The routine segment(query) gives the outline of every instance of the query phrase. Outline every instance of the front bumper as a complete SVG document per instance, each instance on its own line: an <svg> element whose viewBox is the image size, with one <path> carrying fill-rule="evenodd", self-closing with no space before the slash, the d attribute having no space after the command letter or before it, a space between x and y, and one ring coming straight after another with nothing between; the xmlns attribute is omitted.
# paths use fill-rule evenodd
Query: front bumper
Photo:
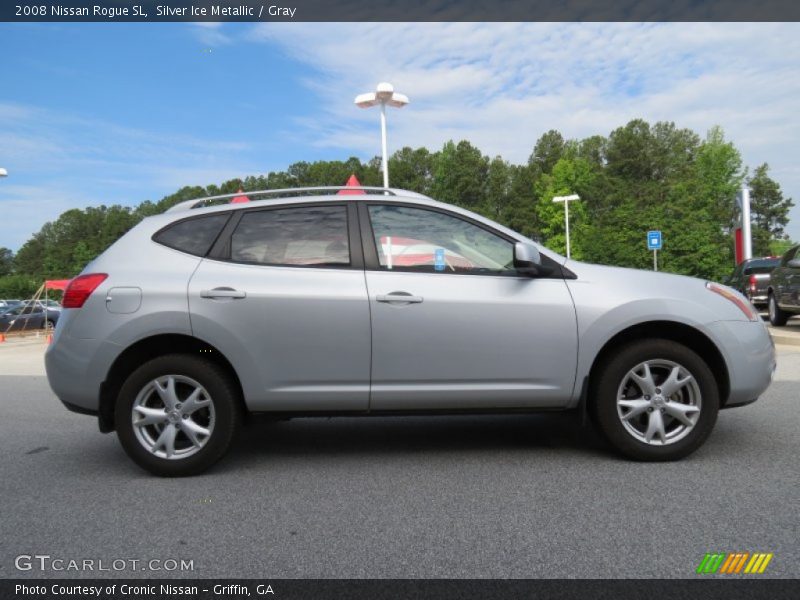
<svg viewBox="0 0 800 600"><path fill-rule="evenodd" d="M756 400L771 384L776 364L774 343L766 327L763 322L730 321L719 321L709 325L709 330L715 340L727 364L730 383L730 390L727 400L723 399L723 408L727 408L746 405Z"/></svg>

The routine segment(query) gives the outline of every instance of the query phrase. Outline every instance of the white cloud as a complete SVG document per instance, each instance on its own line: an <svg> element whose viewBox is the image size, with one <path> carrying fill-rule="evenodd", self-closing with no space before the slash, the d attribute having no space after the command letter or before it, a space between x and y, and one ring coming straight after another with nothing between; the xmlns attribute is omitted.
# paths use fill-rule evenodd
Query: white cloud
<svg viewBox="0 0 800 600"><path fill-rule="evenodd" d="M185 185L205 185L261 172L250 157L254 153L249 143L236 140L211 140L174 132L137 129L98 119L16 104L0 103L0 164L9 170L9 177L0 182L0 245L16 249L46 222L55 219L65 210L105 204L135 205L147 198L155 200Z"/></svg>
<svg viewBox="0 0 800 600"><path fill-rule="evenodd" d="M800 135L800 25L760 23L499 23L285 24L271 23L255 25L244 38L277 45L288 55L312 67L317 76L304 80L311 92L323 97L326 109L297 123L312 144L356 150L365 158L378 153L375 111L359 111L351 102L356 93L372 90L378 81L390 81L413 101L407 108L389 115L390 145L395 149L404 145L438 148L446 139L469 139L490 155L498 154L517 163L526 160L537 138L551 127L572 138L607 133L633 118L675 121L679 127L690 127L702 135L713 125L721 125L751 167L767 161L786 192L800 203L800 154L796 142ZM794 210L790 234L800 240L800 206Z"/></svg>
<svg viewBox="0 0 800 600"><path fill-rule="evenodd" d="M218 22L193 22L191 25L195 36L204 44L210 46L218 46L231 43L232 39L222 31L222 23Z"/></svg>

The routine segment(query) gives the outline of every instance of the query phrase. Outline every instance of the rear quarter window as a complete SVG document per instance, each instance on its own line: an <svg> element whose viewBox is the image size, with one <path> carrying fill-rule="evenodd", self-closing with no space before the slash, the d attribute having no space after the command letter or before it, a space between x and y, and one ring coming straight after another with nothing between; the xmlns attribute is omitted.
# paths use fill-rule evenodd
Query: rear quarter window
<svg viewBox="0 0 800 600"><path fill-rule="evenodd" d="M219 213L211 215L202 216L185 219L169 225L154 235L153 240L158 243L171 248L197 256L205 256L228 220L230 213Z"/></svg>

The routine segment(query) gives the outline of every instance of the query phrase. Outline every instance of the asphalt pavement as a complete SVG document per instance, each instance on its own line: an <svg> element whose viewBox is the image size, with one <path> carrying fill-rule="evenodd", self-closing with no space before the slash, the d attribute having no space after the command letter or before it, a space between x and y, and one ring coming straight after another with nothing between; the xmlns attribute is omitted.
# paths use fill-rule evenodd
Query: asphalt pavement
<svg viewBox="0 0 800 600"><path fill-rule="evenodd" d="M204 476L173 480L150 477L126 458L114 435L99 434L95 419L67 412L51 392L41 372L42 343L26 342L0 346L0 507L0 577L272 577L378 578L691 577L706 552L774 552L774 557L763 577L797 577L800 573L798 459L800 347L780 346L777 380L757 404L722 412L711 438L697 453L677 463L645 464L619 459L591 432L566 415L303 419L274 423L259 422L246 429L228 457ZM38 554L65 561L94 560L94 571L16 570L15 557ZM116 571L112 561L169 561L192 560L193 571L142 571L139 565ZM111 571L98 572L99 560Z"/></svg>

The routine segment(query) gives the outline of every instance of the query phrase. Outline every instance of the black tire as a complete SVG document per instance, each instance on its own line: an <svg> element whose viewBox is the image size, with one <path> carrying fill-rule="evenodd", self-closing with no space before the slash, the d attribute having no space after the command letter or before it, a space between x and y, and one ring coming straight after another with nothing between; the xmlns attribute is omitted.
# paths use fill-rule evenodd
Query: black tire
<svg viewBox="0 0 800 600"><path fill-rule="evenodd" d="M56 324L55 322L49 319L45 321L45 329L47 330L51 330L51 331L55 328Z"/></svg>
<svg viewBox="0 0 800 600"><path fill-rule="evenodd" d="M704 443L714 427L719 409L719 390L715 379L707 364L694 352L682 344L662 339L652 339L633 342L621 348L598 366L598 371L590 398L590 409L595 423L601 433L614 449L630 459L645 461L668 461L681 459L694 451ZM677 363L692 375L698 387L701 401L700 412L693 426L684 437L667 444L651 444L637 438L624 427L617 405L617 393L630 371L643 362L660 360ZM663 409L648 409L648 413L657 410L664 413ZM647 414L643 413L640 418L647 419ZM676 427L680 424L669 419Z"/></svg>
<svg viewBox="0 0 800 600"><path fill-rule="evenodd" d="M768 314L770 323L774 326L785 326L790 316L791 315L779 307L773 293L770 293L768 299Z"/></svg>
<svg viewBox="0 0 800 600"><path fill-rule="evenodd" d="M119 440L127 454L134 462L154 475L169 477L178 477L198 474L208 469L225 455L241 425L242 412L238 389L225 371L212 362L192 355L174 354L156 358L142 365L132 373L123 384L115 405L115 426ZM154 380L168 375L176 375L193 379L206 390L213 406L214 424L202 447L189 456L169 459L157 456L150 452L137 437L132 420L133 407L140 392Z"/></svg>

